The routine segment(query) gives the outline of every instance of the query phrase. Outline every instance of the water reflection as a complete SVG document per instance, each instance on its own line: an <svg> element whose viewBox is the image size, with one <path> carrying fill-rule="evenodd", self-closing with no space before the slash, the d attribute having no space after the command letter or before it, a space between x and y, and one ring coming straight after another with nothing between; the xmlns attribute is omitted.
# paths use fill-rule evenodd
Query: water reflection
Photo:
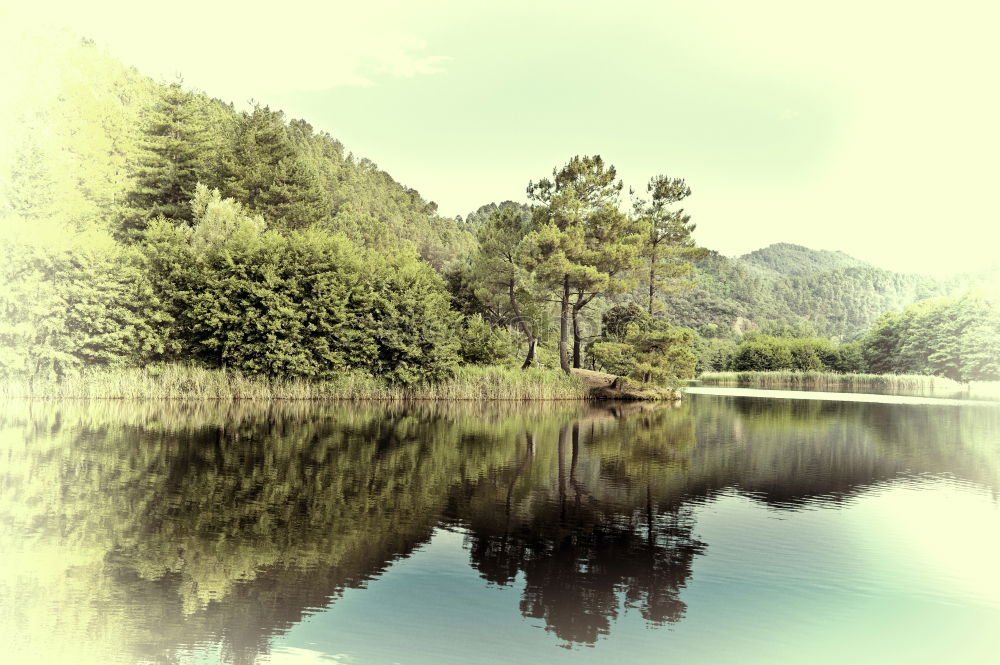
<svg viewBox="0 0 1000 665"><path fill-rule="evenodd" d="M472 562L486 580L503 585L512 583L518 571L524 574L524 589L520 609L525 616L544 620L546 627L567 643L591 643L608 631L622 604L637 608L651 624L679 621L686 607L678 596L690 574L692 560L705 546L692 536L693 521L687 511L675 501L665 500L662 482L653 475L679 473L685 453L694 445L694 431L687 413L662 410L628 416L606 411L544 433L544 443L536 431L525 432L518 460L456 489L447 516L466 525Z"/></svg>
<svg viewBox="0 0 1000 665"><path fill-rule="evenodd" d="M205 645L216 645L226 663L253 663L269 652L275 637L338 598L346 588L361 587L424 543L441 524L464 530L470 563L489 584L522 585L520 611L555 635L561 645L591 644L610 632L621 613L636 610L652 626L681 621L685 614L684 593L697 558L713 546L700 540L691 508L717 494L735 490L782 511L836 505L867 489L908 475L947 474L996 490L1000 488L999 409L698 396L678 406L362 405L254 404L6 404L0 428L0 638L13 649L14 662L178 662Z"/></svg>

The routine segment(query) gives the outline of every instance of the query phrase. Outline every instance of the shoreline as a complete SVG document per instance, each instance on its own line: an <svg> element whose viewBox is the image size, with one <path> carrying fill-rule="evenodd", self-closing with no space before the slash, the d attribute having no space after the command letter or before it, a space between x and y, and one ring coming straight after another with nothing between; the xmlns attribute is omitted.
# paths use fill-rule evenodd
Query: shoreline
<svg viewBox="0 0 1000 665"><path fill-rule="evenodd" d="M732 371L728 372L706 372L688 384L692 386L717 387L736 387L818 392L829 391L853 392L858 394L907 395L922 397L1000 401L1000 382L974 382L963 384L945 377L928 375L876 374L841 374L828 372L763 371Z"/></svg>
<svg viewBox="0 0 1000 665"><path fill-rule="evenodd" d="M571 376L558 370L536 369L523 370L499 366L465 366L457 368L453 376L440 382L407 386L395 385L361 371L346 371L328 379L318 380L254 377L229 370L205 368L186 364L165 364L139 368L91 368L59 381L25 381L9 380L0 382L0 399L61 400L115 400L290 401L344 401L407 402L430 401L505 402L560 401L564 402L635 401L675 401L683 398L678 390L649 386L637 386L624 382L620 387L610 387L616 376L585 370L574 370Z"/></svg>

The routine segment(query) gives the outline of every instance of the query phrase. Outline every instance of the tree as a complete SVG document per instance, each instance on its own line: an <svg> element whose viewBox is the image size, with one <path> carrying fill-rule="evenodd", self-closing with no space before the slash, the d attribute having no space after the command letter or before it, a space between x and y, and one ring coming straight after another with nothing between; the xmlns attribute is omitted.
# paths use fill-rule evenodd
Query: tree
<svg viewBox="0 0 1000 665"><path fill-rule="evenodd" d="M862 352L871 371L881 372L932 374L947 377L957 381L994 380L1000 377L1000 304L978 292L970 291L957 298L935 298L918 302L899 313L891 313L882 317L862 341Z"/></svg>
<svg viewBox="0 0 1000 665"><path fill-rule="evenodd" d="M647 383L651 382L663 385L677 386L684 379L693 378L697 360L694 348L694 334L692 330L661 324L651 326L650 330L635 330L628 340L636 350L636 362L631 374Z"/></svg>
<svg viewBox="0 0 1000 665"><path fill-rule="evenodd" d="M762 338L745 342L740 345L732 362L732 369L736 371L773 371L791 369L793 365L793 357L790 348L775 338Z"/></svg>
<svg viewBox="0 0 1000 665"><path fill-rule="evenodd" d="M561 169L553 170L553 178L529 183L527 191L530 199L539 203L535 215L535 229L524 241L526 264L533 268L540 281L558 293L560 317L559 355L561 368L569 374L571 368L568 344L572 319L574 343L573 366L580 366L580 336L577 314L597 295L626 287L622 281L613 281L614 277L634 267L640 239L635 223L618 209L618 199L622 186L613 166L606 166L600 156L575 156Z"/></svg>
<svg viewBox="0 0 1000 665"><path fill-rule="evenodd" d="M252 375L327 378L342 370L359 369L404 385L447 377L458 362L457 314L450 309L450 300L441 278L425 263L406 253L389 257L357 248L345 238L316 229L286 231L264 230L265 221L217 192L200 187L193 203L194 227L179 227L165 220L154 220L146 234L143 248L150 272L162 291L161 300L169 303L181 355L211 366L233 368Z"/></svg>
<svg viewBox="0 0 1000 665"><path fill-rule="evenodd" d="M332 207L321 185L317 172L292 141L282 113L257 106L251 112L242 114L238 122L232 151L225 165L224 195L234 198L252 212L262 215L273 228L288 230L308 228L329 217Z"/></svg>
<svg viewBox="0 0 1000 665"><path fill-rule="evenodd" d="M642 258L648 267L647 276L648 288L647 311L650 316L654 314L657 292L675 293L692 284L684 280L693 273L694 267L693 261L703 259L708 251L695 247L691 234L696 228L684 210L675 210L670 207L691 195L691 190L683 179L660 175L652 177L646 189L652 199L648 202L638 201L634 204L635 213L644 225L644 240L641 251Z"/></svg>
<svg viewBox="0 0 1000 665"><path fill-rule="evenodd" d="M488 365L495 364L507 358L517 349L515 340L506 328L494 328L479 313L465 319L461 332L459 354L464 363Z"/></svg>
<svg viewBox="0 0 1000 665"><path fill-rule="evenodd" d="M528 349L521 369L526 369L534 363L537 338L534 317L528 316L522 302L531 308L534 303L534 297L530 291L532 277L522 251L522 243L531 231L531 211L515 204L503 204L488 211L484 221L478 226L477 233L479 248L473 259L472 275L480 285L475 294L485 302L501 302L509 311L513 321L526 336Z"/></svg>
<svg viewBox="0 0 1000 665"><path fill-rule="evenodd" d="M608 309L601 317L602 325L601 338L622 342L628 337L631 327L637 327L641 329L648 329L652 323L651 317L640 307L634 303L629 303L625 305L616 305Z"/></svg>
<svg viewBox="0 0 1000 665"><path fill-rule="evenodd" d="M158 298L133 248L108 243L64 248L5 243L0 262L0 376L15 376L33 379L59 379L86 366L114 366L137 365L162 357L166 345L165 336L171 320Z"/></svg>
<svg viewBox="0 0 1000 665"><path fill-rule="evenodd" d="M123 237L132 238L145 229L151 219L162 217L177 221L190 222L192 218L190 203L198 183L205 179L206 171L202 153L207 139L207 129L205 119L194 96L176 83L164 88L147 120L144 151L138 162L136 187L128 196L120 233Z"/></svg>

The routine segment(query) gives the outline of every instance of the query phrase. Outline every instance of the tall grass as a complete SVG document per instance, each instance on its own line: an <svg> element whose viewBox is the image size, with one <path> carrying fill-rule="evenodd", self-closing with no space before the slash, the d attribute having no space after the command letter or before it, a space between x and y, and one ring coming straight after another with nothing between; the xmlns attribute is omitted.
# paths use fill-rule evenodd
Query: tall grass
<svg viewBox="0 0 1000 665"><path fill-rule="evenodd" d="M394 385L362 372L346 372L332 379L317 381L246 376L238 372L179 364L140 368L90 369L59 381L43 381L11 380L0 383L0 398L82 399L307 400L330 399L363 400L542 400L587 399L588 391L581 380L558 371L534 369L525 371L493 366L471 366L459 368L452 378L436 383L405 386Z"/></svg>
<svg viewBox="0 0 1000 665"><path fill-rule="evenodd" d="M699 378L703 385L732 385L752 387L847 391L898 394L903 393L929 396L1000 400L1000 382L974 382L970 384L963 384L944 377L921 375L867 374L840 374L827 372L761 371L745 371L741 372L705 372Z"/></svg>

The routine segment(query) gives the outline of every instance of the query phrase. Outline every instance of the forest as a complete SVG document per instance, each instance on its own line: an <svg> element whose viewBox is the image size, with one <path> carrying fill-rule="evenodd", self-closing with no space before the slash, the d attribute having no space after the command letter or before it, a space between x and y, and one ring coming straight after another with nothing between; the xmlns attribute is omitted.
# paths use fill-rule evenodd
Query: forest
<svg viewBox="0 0 1000 665"><path fill-rule="evenodd" d="M0 376L55 383L87 371L183 364L275 379L327 380L353 371L395 386L431 385L451 378L464 366L498 366L508 370L589 368L653 384L676 385L703 370L807 370L934 374L962 381L1000 379L1000 305L986 287L994 275L965 275L946 280L887 272L841 253L778 244L733 260L696 245L692 217L681 207L692 188L676 175L652 174L640 194L629 194L615 167L597 155L571 155L548 174L525 174L527 202L488 203L463 218L442 217L435 204L308 123L257 103L244 110L178 83L159 83L124 65L91 42L53 41L25 46L26 58L48 83L25 90L4 121L13 134L4 147L0 199Z"/></svg>

